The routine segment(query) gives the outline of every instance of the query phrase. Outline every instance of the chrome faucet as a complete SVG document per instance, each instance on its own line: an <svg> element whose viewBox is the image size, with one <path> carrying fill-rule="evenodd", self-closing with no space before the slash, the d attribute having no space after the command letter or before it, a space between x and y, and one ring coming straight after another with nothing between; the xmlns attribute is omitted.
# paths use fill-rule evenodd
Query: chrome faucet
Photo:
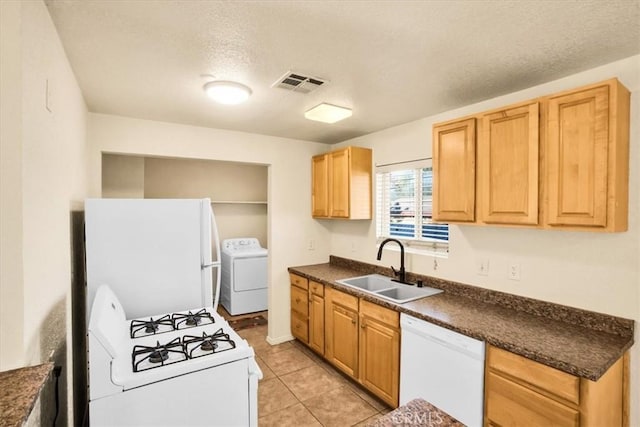
<svg viewBox="0 0 640 427"><path fill-rule="evenodd" d="M377 256L377 260L381 260L383 247L390 242L394 242L398 244L400 248L401 263L399 271L395 269L392 265L391 268L394 274L398 277L398 281L402 283L406 283L405 273L404 258L404 246L399 240L391 238L387 238L380 244Z"/></svg>

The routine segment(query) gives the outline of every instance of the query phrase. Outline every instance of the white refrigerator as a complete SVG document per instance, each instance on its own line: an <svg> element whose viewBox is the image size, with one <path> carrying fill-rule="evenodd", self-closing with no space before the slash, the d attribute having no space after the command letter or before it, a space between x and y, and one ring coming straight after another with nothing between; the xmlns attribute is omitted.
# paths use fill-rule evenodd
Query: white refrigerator
<svg viewBox="0 0 640 427"><path fill-rule="evenodd" d="M219 297L220 269L219 238L210 199L87 199L85 203L85 232L87 295L87 323L97 288L103 284L108 284L118 297L128 318L142 318L161 313L169 313L192 308L211 306L216 310Z"/></svg>

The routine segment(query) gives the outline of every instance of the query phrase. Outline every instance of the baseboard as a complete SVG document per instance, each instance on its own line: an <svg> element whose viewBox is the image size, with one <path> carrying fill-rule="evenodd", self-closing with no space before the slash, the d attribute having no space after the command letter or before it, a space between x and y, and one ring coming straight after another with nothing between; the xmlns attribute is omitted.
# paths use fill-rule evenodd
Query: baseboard
<svg viewBox="0 0 640 427"><path fill-rule="evenodd" d="M273 338L269 336L266 337L266 340L269 344L274 345L280 344L286 342L291 341L295 339L292 335L284 335L284 336Z"/></svg>

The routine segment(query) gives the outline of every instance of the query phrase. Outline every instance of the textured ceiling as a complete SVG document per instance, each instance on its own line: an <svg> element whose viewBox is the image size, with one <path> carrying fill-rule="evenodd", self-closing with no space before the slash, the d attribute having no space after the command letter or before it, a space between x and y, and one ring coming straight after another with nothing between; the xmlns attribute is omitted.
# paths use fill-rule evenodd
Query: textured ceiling
<svg viewBox="0 0 640 427"><path fill-rule="evenodd" d="M640 53L640 0L558 1L296 1L209 1L47 0L47 4L81 88L90 111L323 142L333 143L528 87ZM254 93L247 103L237 106L219 106L204 96L202 85L212 79L235 80L250 86ZM307 95L270 87L289 69L331 81ZM303 112L323 101L353 108L353 117L332 125L305 120Z"/></svg>

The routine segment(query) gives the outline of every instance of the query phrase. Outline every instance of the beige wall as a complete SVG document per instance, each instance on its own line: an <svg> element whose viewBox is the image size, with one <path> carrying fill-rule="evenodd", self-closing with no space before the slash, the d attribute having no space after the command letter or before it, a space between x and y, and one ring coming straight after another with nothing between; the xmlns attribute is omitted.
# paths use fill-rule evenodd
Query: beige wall
<svg viewBox="0 0 640 427"><path fill-rule="evenodd" d="M85 145L86 106L46 7L42 1L2 2L2 214L2 311L0 359L0 370L52 360L62 367L60 424L65 424L72 397L64 392L66 385L71 383L71 356L66 343L71 341L71 211L81 208L87 189ZM49 423L54 414L42 413L42 419ZM45 105L47 85L49 89L49 104ZM5 314L14 314L15 318L7 322ZM6 101L11 102L11 111L6 110ZM5 52L5 43L11 45ZM8 340L13 346L4 346Z"/></svg>
<svg viewBox="0 0 640 427"><path fill-rule="evenodd" d="M165 158L152 158L146 157L144 167L144 198L198 198L209 197L212 201L221 240L240 237L255 237L259 239L262 246L267 248L267 193L268 167L264 165L204 160ZM266 202L261 204L234 203L235 202Z"/></svg>
<svg viewBox="0 0 640 427"><path fill-rule="evenodd" d="M24 362L23 335L23 291L22 252L23 248L22 235L22 146L21 142L22 126L21 114L22 96L21 53L22 49L21 36L21 8L19 2L2 1L0 5L0 94L0 191L0 315L0 371L21 366Z"/></svg>
<svg viewBox="0 0 640 427"><path fill-rule="evenodd" d="M640 322L640 273L638 260L640 255L640 131L640 55L529 89L423 119L346 142L340 145L360 145L374 148L374 162L382 164L431 156L431 129L433 123L448 120L617 76L632 92L631 127L629 231L624 233L568 232L511 228L464 226L450 226L450 252L447 259L438 259L438 268L434 271L434 258L430 256L407 255L407 268L412 271L483 287L633 319ZM391 252L385 255L382 262L376 261L375 229L373 221L369 223L334 222L329 225L332 237L330 250L332 254L384 265L397 265L398 256ZM640 353L637 343L632 350L632 425L640 425L639 401ZM521 265L521 281L507 280L507 265L515 261ZM489 276L476 275L476 261L480 258L489 258ZM640 340L636 331L636 341Z"/></svg>
<svg viewBox="0 0 640 427"><path fill-rule="evenodd" d="M88 136L91 195L99 198L101 189L101 157L103 152L158 157L172 157L188 159L202 159L268 165L268 202L269 292L270 321L268 334L270 342L280 342L291 338L289 324L289 283L287 267L328 261L330 239L325 225L310 218L310 157L327 149L327 145L322 144L244 133L89 113ZM316 244L316 250L307 250L308 243L312 238Z"/></svg>
<svg viewBox="0 0 640 427"><path fill-rule="evenodd" d="M144 157L136 156L127 156L108 154L102 155L102 197L107 198L144 198L144 165L145 161Z"/></svg>

